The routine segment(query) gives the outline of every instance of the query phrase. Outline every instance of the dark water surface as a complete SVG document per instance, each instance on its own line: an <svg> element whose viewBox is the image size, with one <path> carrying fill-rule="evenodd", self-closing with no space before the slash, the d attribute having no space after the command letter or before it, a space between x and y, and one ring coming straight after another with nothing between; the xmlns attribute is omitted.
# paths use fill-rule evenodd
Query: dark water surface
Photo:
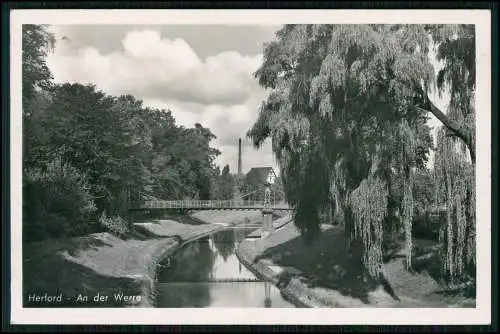
<svg viewBox="0 0 500 334"><path fill-rule="evenodd" d="M234 228L222 231L205 238L187 244L170 259L163 262L164 268L159 270L158 277L158 284L157 307L266 307L289 308L294 306L283 299L278 289L270 283L260 281L247 269L241 264L234 253L238 243L255 229Z"/></svg>

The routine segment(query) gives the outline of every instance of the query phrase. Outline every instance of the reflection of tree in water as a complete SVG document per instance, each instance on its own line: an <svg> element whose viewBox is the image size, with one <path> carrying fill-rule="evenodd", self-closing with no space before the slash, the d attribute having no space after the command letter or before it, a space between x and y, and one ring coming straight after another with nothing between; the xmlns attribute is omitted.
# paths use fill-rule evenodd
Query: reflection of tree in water
<svg viewBox="0 0 500 334"><path fill-rule="evenodd" d="M257 230L257 228L237 228L239 229L235 229L235 237L236 243L238 243L245 239L249 234Z"/></svg>
<svg viewBox="0 0 500 334"><path fill-rule="evenodd" d="M175 253L172 259L171 259L169 268L162 272L159 280L165 282L171 281L180 282L205 282L210 280L210 275L212 272L215 261L215 253L210 249L207 238L205 238L185 245L182 249Z"/></svg>
<svg viewBox="0 0 500 334"><path fill-rule="evenodd" d="M169 267L160 271L158 278L159 282L206 282L210 280L215 260L215 254L210 248L207 237L198 241L192 242L188 244L178 251L170 261ZM201 307L208 306L210 302L209 284L194 283L194 284L179 285L179 289L172 289L166 298L168 298L167 304L173 307ZM168 263L166 260L163 264Z"/></svg>
<svg viewBox="0 0 500 334"><path fill-rule="evenodd" d="M235 234L233 229L227 229L229 230L224 230L213 235L213 239L215 247L217 251L222 257L226 262L229 256L233 254L235 250Z"/></svg>
<svg viewBox="0 0 500 334"><path fill-rule="evenodd" d="M164 290L159 294L158 301L159 307L172 307L176 308L185 307L193 307L200 308L209 306L211 302L210 289L209 283L195 283L181 284L171 283L171 285L167 284L164 286L160 284L159 288Z"/></svg>

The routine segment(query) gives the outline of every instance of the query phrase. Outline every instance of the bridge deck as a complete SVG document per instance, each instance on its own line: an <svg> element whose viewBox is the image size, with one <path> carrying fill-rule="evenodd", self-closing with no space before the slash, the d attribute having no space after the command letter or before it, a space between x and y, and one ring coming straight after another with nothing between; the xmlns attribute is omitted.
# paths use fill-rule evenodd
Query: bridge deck
<svg viewBox="0 0 500 334"><path fill-rule="evenodd" d="M154 200L152 201L146 201L140 204L133 206L130 210L134 211L156 209L177 209L200 210L260 210L264 209L283 210L293 210L287 203L272 203L268 206L265 206L263 201L245 201L223 200L174 200L170 201L166 200Z"/></svg>

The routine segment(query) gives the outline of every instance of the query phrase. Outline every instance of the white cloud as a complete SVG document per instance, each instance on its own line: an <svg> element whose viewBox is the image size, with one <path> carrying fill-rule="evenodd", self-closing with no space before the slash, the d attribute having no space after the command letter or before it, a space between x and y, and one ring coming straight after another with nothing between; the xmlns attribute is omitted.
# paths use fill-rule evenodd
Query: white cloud
<svg viewBox="0 0 500 334"><path fill-rule="evenodd" d="M262 148L258 150L253 148L250 140L246 139L246 133L257 117L258 113L255 102L258 97L252 97L243 104L231 106L217 105L207 105L177 100L144 100L144 105L158 108L172 110L172 114L178 124L187 127L191 127L198 122L204 126L209 128L217 137L212 146L217 148L223 153L217 158L216 162L221 168L229 163L231 172L237 172L237 156L238 138L242 138L243 164L243 172L247 172L251 167L266 166L271 166L276 167L273 158L270 142L266 143Z"/></svg>
<svg viewBox="0 0 500 334"><path fill-rule="evenodd" d="M99 88L111 94L129 93L142 98L158 99L171 98L208 104L235 104L244 102L252 93L260 89L252 75L261 62L261 56L246 57L235 51L224 52L201 61L193 49L182 39L162 39L158 30L135 30L128 32L122 42L123 49L109 54L102 54L94 47L79 47L77 53L69 53L63 48L68 48L72 41L61 42L54 53L48 57L47 62L53 72L56 81L63 82L95 83Z"/></svg>
<svg viewBox="0 0 500 334"><path fill-rule="evenodd" d="M233 171L237 171L237 140L241 137L244 143L244 172L253 166L272 165L272 155L270 146L257 151L251 147L250 143L245 137L247 131L257 116L258 106L264 97L264 92L253 77L253 73L261 63L262 56L244 56L235 51L226 51L201 60L191 46L182 39L173 39L161 38L159 31L149 29L128 31L122 41L123 49L104 54L96 48L80 44L73 40L62 40L63 34L57 29L53 29L59 42L54 53L48 57L47 62L54 75L56 82L92 83L105 92L112 95L131 94L144 101L144 105L167 110L171 110L177 124L191 128L197 122L208 128L218 137L213 144L223 153L216 161L221 167L228 163Z"/></svg>

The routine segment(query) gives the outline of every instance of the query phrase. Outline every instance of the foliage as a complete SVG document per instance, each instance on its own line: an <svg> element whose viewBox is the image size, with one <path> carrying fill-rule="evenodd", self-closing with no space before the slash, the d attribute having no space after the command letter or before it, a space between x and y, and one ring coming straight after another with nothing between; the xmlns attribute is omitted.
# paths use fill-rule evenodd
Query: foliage
<svg viewBox="0 0 500 334"><path fill-rule="evenodd" d="M153 140L153 172L154 184L153 188L160 198L178 199L189 198L207 199L212 198L211 189L215 187L215 177L216 171L213 160L221 153L210 147L210 142L216 137L207 129L196 123L194 128L187 129L181 126L176 126L170 111L168 111L165 124L154 129ZM155 111L156 115L163 111Z"/></svg>
<svg viewBox="0 0 500 334"><path fill-rule="evenodd" d="M120 237L124 236L129 232L129 228L126 220L125 220L119 216L111 217L107 217L104 210L99 218L99 223L107 230Z"/></svg>
<svg viewBox="0 0 500 334"><path fill-rule="evenodd" d="M473 101L475 85L474 28L470 26L424 25L368 25L287 25L275 34L277 38L264 46L264 62L255 74L261 86L270 90L269 96L263 103L257 120L247 134L258 148L266 138L271 138L274 152L279 162L286 198L296 209L296 224L309 241L319 233L319 214L334 210L333 219L345 226L347 237L351 238L351 232L364 226L375 226L379 234L360 233L364 246L363 255L373 251L372 259L363 259L372 275L380 260L380 244L388 238L382 236L385 230L397 237L401 228L405 237L407 253L407 266L411 267L412 223L416 214L421 214L430 203L428 193L420 192L429 151L433 146L425 112L431 112L444 124L452 135L459 137L468 148L474 163L473 126L467 129L464 120L474 121ZM371 191L368 180L378 179L387 184L388 193L378 204L385 219L370 221L366 213L373 209L366 196ZM440 91L451 89L451 111L446 115L431 103L428 95L436 82ZM436 76L428 54L433 45L437 50L437 59L443 61L444 67Z"/></svg>
<svg viewBox="0 0 500 334"><path fill-rule="evenodd" d="M282 180L281 176L277 176L274 181L274 182L271 186L271 191L273 198L274 201L279 203L285 200L284 196L284 192L283 187Z"/></svg>
<svg viewBox="0 0 500 334"><path fill-rule="evenodd" d="M434 180L433 174L430 170L424 169L416 169L414 175L413 190L412 190L414 202L414 206L415 216L421 215L425 215L427 209L435 204L435 190L436 186Z"/></svg>
<svg viewBox="0 0 500 334"><path fill-rule="evenodd" d="M445 125L452 133L462 139L462 145L468 148L473 164L475 164L475 92L476 86L475 31L474 25L434 25L427 28L431 35L436 47L437 58L443 65L442 69L437 73L436 84L440 95L445 91L449 92L451 97L449 109L447 115L450 121L455 124L452 130L447 122Z"/></svg>
<svg viewBox="0 0 500 334"><path fill-rule="evenodd" d="M126 217L129 204L146 196L168 199L198 198L203 199L215 198L221 182L230 182L227 176L220 177L219 170L213 161L221 153L209 145L216 137L199 123L190 128L176 125L171 111L145 107L142 102L130 95L112 96L103 92L93 85L74 83L52 84L52 76L45 62L45 58L53 46L54 37L45 26L25 25L23 29L23 167L24 174L23 195L26 215L25 234L35 237L54 236L71 233L85 233L90 211L95 212L94 220L101 216L100 222L112 230L120 226L122 217ZM50 187L63 197L51 193L45 196ZM73 204L74 214L65 213ZM56 213L59 206L63 213Z"/></svg>
<svg viewBox="0 0 500 334"><path fill-rule="evenodd" d="M424 166L432 143L425 116L415 106L425 101L426 88L430 87L435 75L427 54L430 48L428 35L423 26L411 25L286 25L276 35L276 39L265 46L263 64L256 73L260 85L271 90L268 100L263 102L258 119L248 133L258 148L268 136L272 139L273 149L280 165L287 201L296 208L296 224L308 239L314 239L319 232L319 213L335 208L337 220L342 216L347 225L351 215L356 221L364 216L353 211L364 204L362 195L350 196L370 176L379 178L388 184L388 190L392 189L391 180L403 173L408 190L413 188L404 167L413 168ZM412 194L407 190L401 204L405 210L406 225L411 224ZM379 246L365 241L365 247ZM394 195L388 194L387 204ZM400 150L403 143L407 149ZM394 155L400 151L404 156Z"/></svg>
<svg viewBox="0 0 500 334"><path fill-rule="evenodd" d="M228 200L233 199L234 195L234 192L236 181L230 171L229 165L225 165L223 169L220 176L217 176L217 180L216 184L218 185L218 190L219 192L217 196L213 197L217 199Z"/></svg>
<svg viewBox="0 0 500 334"><path fill-rule="evenodd" d="M23 228L25 240L32 240L50 236L55 237L80 234L88 232L91 228L93 213L97 210L86 177L75 168L67 163L63 162L59 157L49 162L42 168L34 168L25 173L23 179Z"/></svg>
<svg viewBox="0 0 500 334"><path fill-rule="evenodd" d="M416 151L416 141L412 130L404 119L399 127L401 142L401 146L399 150L400 156L401 173L403 177L403 197L401 205L402 216L406 245L406 258L407 268L411 268L412 244L412 226L414 210L413 192L414 180L412 165L411 167Z"/></svg>
<svg viewBox="0 0 500 334"><path fill-rule="evenodd" d="M388 189L384 181L379 178L371 176L361 182L360 186L353 191L350 196L350 200L352 203L351 208L354 218L354 237L362 239L363 245L363 255L362 259L370 275L375 278L380 274L380 266L382 263L383 222L387 214Z"/></svg>
<svg viewBox="0 0 500 334"><path fill-rule="evenodd" d="M217 233L213 234L212 239L213 237L213 243L218 253L223 259L225 263L229 257L233 254L236 247L235 233L235 229L227 229L229 230L224 230Z"/></svg>
<svg viewBox="0 0 500 334"><path fill-rule="evenodd" d="M32 107L30 103L37 89L47 89L51 87L51 83L52 75L45 61L47 54L53 50L55 42L55 38L46 25L40 25L24 24L22 27L22 78L23 112L29 115Z"/></svg>
<svg viewBox="0 0 500 334"><path fill-rule="evenodd" d="M438 150L436 154L435 169L438 203L446 205L447 210L446 219L446 224L440 237L444 245L443 260L443 276L448 282L454 283L465 278L473 278L475 274L475 230L476 226L475 207L475 177L474 166L465 159L463 151L458 150L456 143L452 138L446 137L445 133L442 128L438 137Z"/></svg>
<svg viewBox="0 0 500 334"><path fill-rule="evenodd" d="M443 128L439 130L437 149L435 160L436 192L438 205L445 205L447 209L445 232L441 237L445 250L443 256L443 276L451 283L475 277L475 195L475 100L476 70L475 47L475 27L471 25L454 25L448 26L438 25L429 29L437 47L437 57L444 65L437 76L437 86L441 94L445 90L450 92L451 98L447 114L452 121L466 134L465 140L458 141L453 133Z"/></svg>

